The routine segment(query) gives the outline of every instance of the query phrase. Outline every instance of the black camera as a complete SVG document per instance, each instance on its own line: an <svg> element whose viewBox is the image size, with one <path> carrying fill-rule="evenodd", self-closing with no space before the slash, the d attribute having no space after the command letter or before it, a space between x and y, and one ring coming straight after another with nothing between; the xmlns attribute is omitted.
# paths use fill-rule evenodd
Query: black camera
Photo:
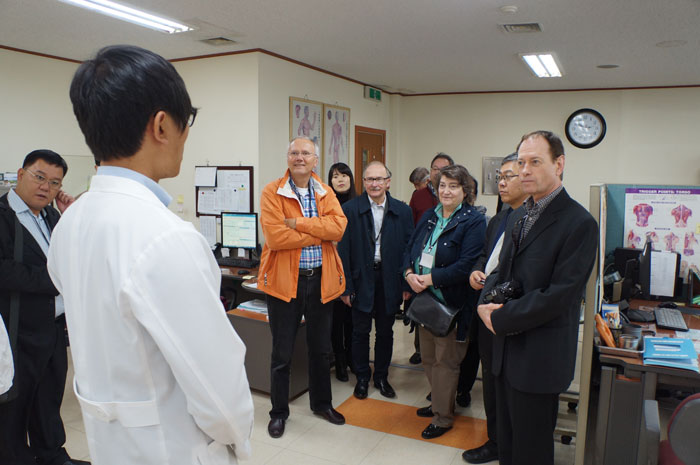
<svg viewBox="0 0 700 465"><path fill-rule="evenodd" d="M523 293L521 284L516 281L510 281L496 286L485 295L484 302L487 303L503 304L511 300L521 297Z"/></svg>

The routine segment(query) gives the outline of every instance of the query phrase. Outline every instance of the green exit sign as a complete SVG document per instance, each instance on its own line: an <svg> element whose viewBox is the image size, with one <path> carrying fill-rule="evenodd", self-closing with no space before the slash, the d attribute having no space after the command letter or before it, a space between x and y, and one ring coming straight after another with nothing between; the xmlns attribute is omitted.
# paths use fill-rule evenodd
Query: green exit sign
<svg viewBox="0 0 700 465"><path fill-rule="evenodd" d="M381 102L382 98L382 91L379 89L368 86L364 86L364 97L367 99L373 100L377 102Z"/></svg>

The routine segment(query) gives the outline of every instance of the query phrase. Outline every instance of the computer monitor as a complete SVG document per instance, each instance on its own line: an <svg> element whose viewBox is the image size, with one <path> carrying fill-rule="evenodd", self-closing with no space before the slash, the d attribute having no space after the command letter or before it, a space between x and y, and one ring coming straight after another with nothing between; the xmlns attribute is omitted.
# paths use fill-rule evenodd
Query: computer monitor
<svg viewBox="0 0 700 465"><path fill-rule="evenodd" d="M682 286L678 286L679 279L678 276L680 264L680 253L653 251L650 240L645 245L642 253L639 258L639 284L644 298L652 300L666 300L679 296L682 292Z"/></svg>
<svg viewBox="0 0 700 465"><path fill-rule="evenodd" d="M256 249L258 242L258 228L257 213L221 212L221 241L222 247L233 248L240 248L252 250Z"/></svg>

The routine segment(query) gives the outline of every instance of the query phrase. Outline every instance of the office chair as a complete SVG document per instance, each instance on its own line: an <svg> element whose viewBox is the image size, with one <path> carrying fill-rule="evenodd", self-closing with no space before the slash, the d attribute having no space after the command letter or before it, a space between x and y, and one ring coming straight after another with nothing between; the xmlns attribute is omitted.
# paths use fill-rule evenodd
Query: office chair
<svg viewBox="0 0 700 465"><path fill-rule="evenodd" d="M668 440L661 441L659 445L659 465L700 465L700 441L698 441L698 433L700 429L700 392L688 397L681 402L675 410L669 422L668 429Z"/></svg>

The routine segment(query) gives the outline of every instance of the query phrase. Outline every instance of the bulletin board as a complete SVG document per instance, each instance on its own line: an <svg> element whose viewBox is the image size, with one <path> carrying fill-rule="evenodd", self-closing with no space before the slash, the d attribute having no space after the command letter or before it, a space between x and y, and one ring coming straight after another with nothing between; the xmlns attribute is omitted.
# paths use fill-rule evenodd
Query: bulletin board
<svg viewBox="0 0 700 465"><path fill-rule="evenodd" d="M203 215L219 217L222 211L227 212L253 212L253 198L254 188L253 181L254 167L250 166L195 166L195 196L196 216L199 217Z"/></svg>

